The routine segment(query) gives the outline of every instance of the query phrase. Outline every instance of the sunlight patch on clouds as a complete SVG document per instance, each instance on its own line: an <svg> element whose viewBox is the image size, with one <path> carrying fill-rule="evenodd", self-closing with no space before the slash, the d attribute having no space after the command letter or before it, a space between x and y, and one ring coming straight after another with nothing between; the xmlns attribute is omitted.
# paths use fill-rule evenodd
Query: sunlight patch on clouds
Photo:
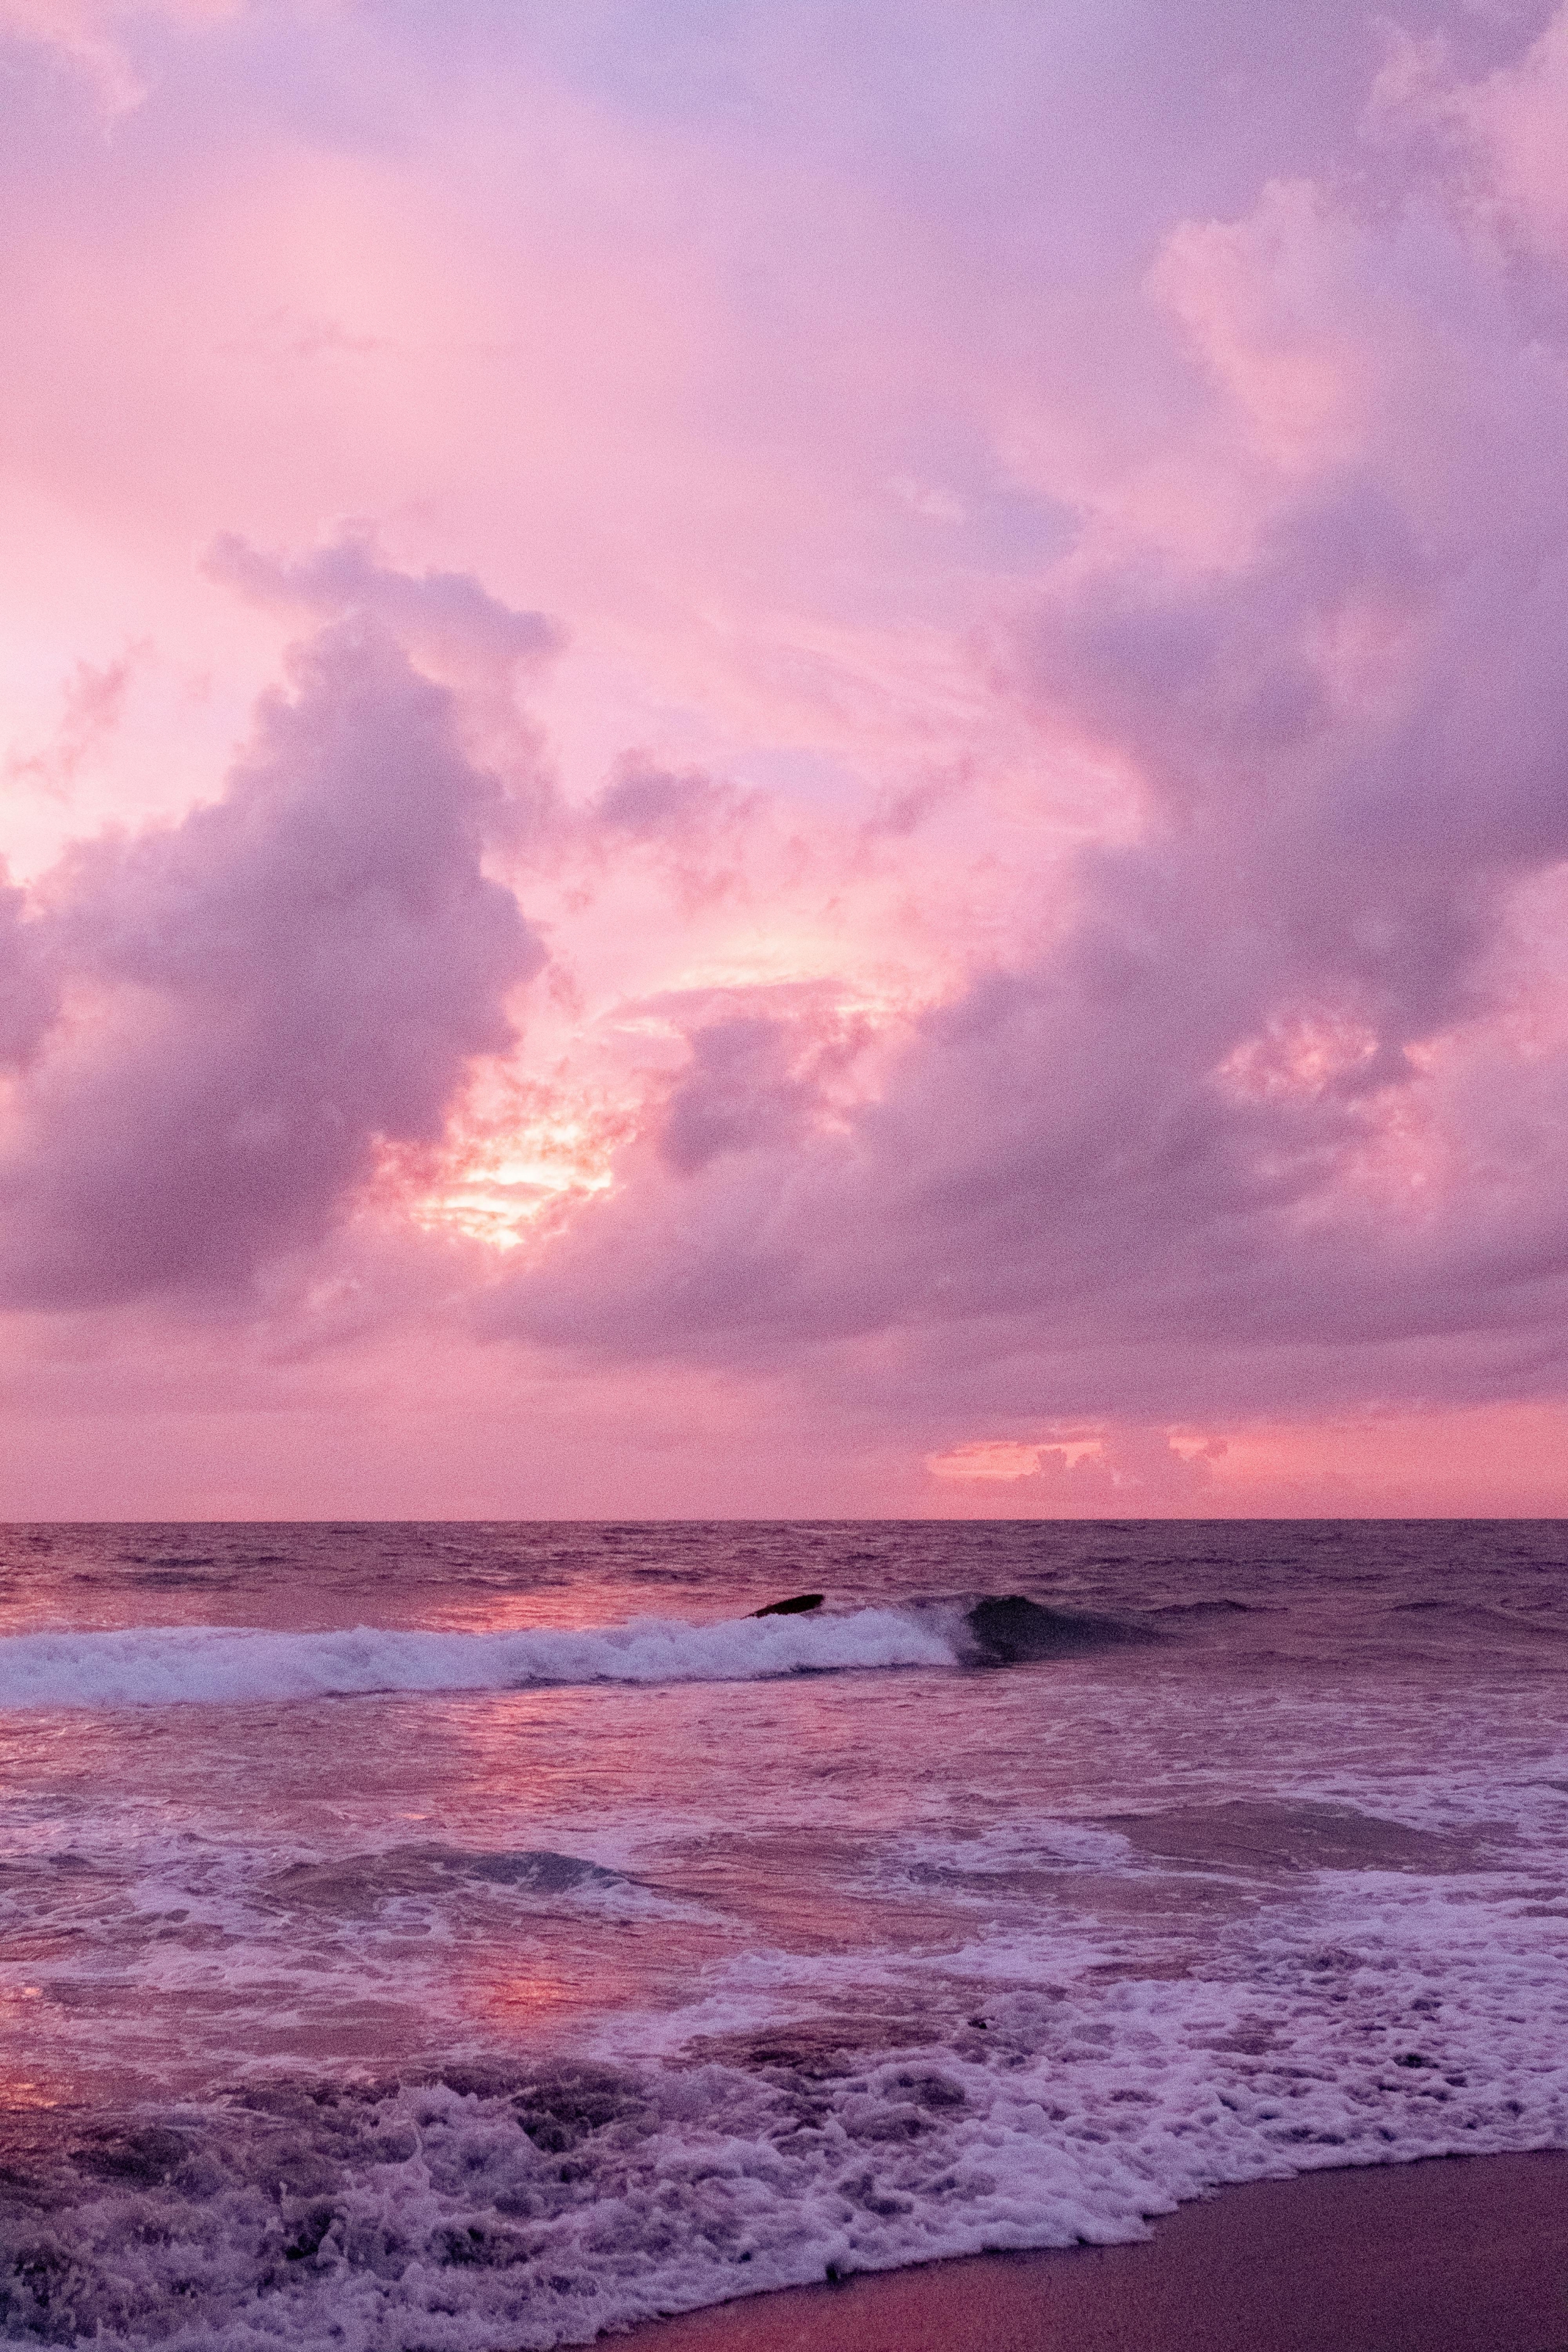
<svg viewBox="0 0 1568 2352"><path fill-rule="evenodd" d="M1263 1031L1243 1041L1221 1062L1216 1076L1227 1089L1241 1097L1262 1101L1294 1096L1311 1097L1366 1069L1378 1053L1378 1038L1372 1029L1353 1016L1327 1010L1290 1013L1269 1022Z"/></svg>
<svg viewBox="0 0 1568 2352"><path fill-rule="evenodd" d="M404 1214L421 1230L460 1236L507 1253L554 1224L574 1207L613 1188L615 1153L636 1127L637 1108L500 1071L478 1085L437 1153L388 1153L382 1168L380 1190L392 1195Z"/></svg>

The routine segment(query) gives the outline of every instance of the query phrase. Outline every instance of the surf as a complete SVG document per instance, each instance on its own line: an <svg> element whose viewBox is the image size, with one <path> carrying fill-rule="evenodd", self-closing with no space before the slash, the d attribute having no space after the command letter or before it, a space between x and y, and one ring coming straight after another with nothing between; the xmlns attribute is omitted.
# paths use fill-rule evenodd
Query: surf
<svg viewBox="0 0 1568 2352"><path fill-rule="evenodd" d="M648 1685L759 1680L807 1673L955 1666L962 1662L957 1629L946 1629L936 1614L874 1607L841 1614L784 1615L698 1623L648 1616L606 1628L474 1632L375 1628L288 1633L252 1628L171 1627L37 1633L0 1639L0 1708L223 1705L382 1694L508 1690L554 1685Z"/></svg>
<svg viewBox="0 0 1568 2352"><path fill-rule="evenodd" d="M372 1627L288 1633L261 1628L169 1627L34 1633L0 1638L0 1709L224 1704L376 1695L512 1690L534 1687L741 1682L816 1673L1010 1665L1047 1662L1157 1638L1118 1621L1045 1608L1018 1595L831 1612L813 1594L735 1619L703 1624L650 1615L610 1627L472 1632Z"/></svg>

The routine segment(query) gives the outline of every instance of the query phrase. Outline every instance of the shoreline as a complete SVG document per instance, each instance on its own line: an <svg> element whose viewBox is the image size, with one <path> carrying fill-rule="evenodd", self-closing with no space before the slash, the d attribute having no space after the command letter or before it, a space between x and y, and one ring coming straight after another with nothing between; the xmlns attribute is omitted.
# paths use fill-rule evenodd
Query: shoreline
<svg viewBox="0 0 1568 2352"><path fill-rule="evenodd" d="M1150 2240L1102 2247L986 2253L745 2297L599 2339L632 2352L1568 2352L1568 2152L1553 2151L1342 2168L1228 2187L1153 2220Z"/></svg>

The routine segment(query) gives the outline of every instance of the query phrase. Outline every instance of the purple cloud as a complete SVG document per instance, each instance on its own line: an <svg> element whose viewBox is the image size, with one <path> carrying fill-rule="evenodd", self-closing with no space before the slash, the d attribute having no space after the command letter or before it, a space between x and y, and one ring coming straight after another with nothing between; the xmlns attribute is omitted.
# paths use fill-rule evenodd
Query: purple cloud
<svg viewBox="0 0 1568 2352"><path fill-rule="evenodd" d="M895 1345L900 1363L940 1359L957 1394L956 1355L973 1344L994 1396L1027 1391L1062 1412L1318 1402L1331 1394L1516 1393L1559 1371L1568 1349L1568 1220L1560 1177L1568 1118L1568 1054L1550 1042L1510 1070L1497 1045L1467 1058L1464 1038L1498 1016L1513 983L1515 894L1568 861L1568 420L1541 395L1536 309L1513 320L1511 355L1472 362L1463 320L1440 354L1455 377L1426 427L1426 466L1341 467L1262 531L1249 558L1207 568L1147 556L1065 568L1059 587L1010 634L996 683L1037 713L1047 741L1065 730L1138 777L1149 816L1135 843L1083 851L1073 874L1078 911L1061 944L975 982L928 1017L873 1101L815 1124L788 1057L742 1012L700 1045L664 1149L490 1303L491 1328L595 1351L756 1361L826 1344ZM1472 289L1494 335L1498 287Z"/></svg>
<svg viewBox="0 0 1568 2352"><path fill-rule="evenodd" d="M268 697L223 798L173 824L79 845L45 884L36 952L71 1002L92 1006L90 1022L58 1020L40 1040L36 981L16 1028L21 1045L37 1049L1 1176L0 1289L13 1305L90 1306L170 1288L243 1285L267 1255L318 1239L364 1181L384 1142L437 1142L469 1062L515 1042L508 1000L545 960L510 891L481 870L485 844L504 812L501 786L469 764L458 740L451 696L419 674L383 628L364 620L332 625L295 655L292 695Z"/></svg>
<svg viewBox="0 0 1568 2352"><path fill-rule="evenodd" d="M413 574L384 561L374 528L361 520L340 524L337 536L300 557L263 552L235 533L221 534L208 550L202 565L208 577L256 603L272 604L323 621L353 616L378 623L416 656L453 661L466 672L481 664L503 672L538 662L559 649L563 638L556 625L538 612L514 610L489 593L471 573L433 570Z"/></svg>
<svg viewBox="0 0 1568 2352"><path fill-rule="evenodd" d="M0 864L0 1069L23 1067L31 1057L58 1012L58 990L39 950L38 925L29 920L26 893L5 880L5 868Z"/></svg>

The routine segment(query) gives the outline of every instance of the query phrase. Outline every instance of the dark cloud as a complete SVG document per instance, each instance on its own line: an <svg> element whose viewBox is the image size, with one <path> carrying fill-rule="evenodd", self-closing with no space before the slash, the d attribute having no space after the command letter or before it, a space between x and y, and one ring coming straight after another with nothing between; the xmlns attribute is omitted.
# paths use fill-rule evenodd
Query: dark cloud
<svg viewBox="0 0 1568 2352"><path fill-rule="evenodd" d="M481 859L503 795L463 754L449 694L418 673L384 627L366 618L331 625L295 656L292 694L270 696L222 799L172 825L80 845L45 883L34 948L85 1018L56 1022L25 1081L1 1177L0 1285L10 1303L47 1307L96 1304L181 1286L243 1285L267 1255L318 1238L366 1180L383 1142L436 1142L469 1061L513 1043L508 999L544 959L510 890L484 875ZM21 1044L38 1045L37 1013L21 1023Z"/></svg>

